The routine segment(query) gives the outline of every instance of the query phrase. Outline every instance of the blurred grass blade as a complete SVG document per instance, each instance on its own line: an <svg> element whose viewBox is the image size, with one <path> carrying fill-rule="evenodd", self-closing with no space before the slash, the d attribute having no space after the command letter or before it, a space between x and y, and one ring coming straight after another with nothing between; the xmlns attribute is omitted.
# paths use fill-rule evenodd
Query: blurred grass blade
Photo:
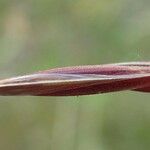
<svg viewBox="0 0 150 150"><path fill-rule="evenodd" d="M101 93L105 93L109 92L125 90L134 90L146 92L150 92L150 63L146 62L134 62L130 63L123 63L113 64L99 65L83 66L69 67L59 68L42 71L29 75L28 75L6 79L0 81L0 95L26 95L49 96L68 96L85 95Z"/></svg>

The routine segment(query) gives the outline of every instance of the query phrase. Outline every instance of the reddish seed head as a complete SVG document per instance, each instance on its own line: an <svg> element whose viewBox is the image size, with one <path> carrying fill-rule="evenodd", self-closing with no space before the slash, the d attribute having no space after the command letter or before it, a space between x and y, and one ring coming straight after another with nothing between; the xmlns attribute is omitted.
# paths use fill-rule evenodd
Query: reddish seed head
<svg viewBox="0 0 150 150"><path fill-rule="evenodd" d="M26 95L49 96L68 96L85 95L101 93L105 93L109 92L125 90L133 90L145 92L150 92L150 63L146 62L135 62L133 63L121 63L115 64L97 65L85 66L69 67L52 69L44 71L40 71L40 72L29 75L2 80L0 82L0 95Z"/></svg>

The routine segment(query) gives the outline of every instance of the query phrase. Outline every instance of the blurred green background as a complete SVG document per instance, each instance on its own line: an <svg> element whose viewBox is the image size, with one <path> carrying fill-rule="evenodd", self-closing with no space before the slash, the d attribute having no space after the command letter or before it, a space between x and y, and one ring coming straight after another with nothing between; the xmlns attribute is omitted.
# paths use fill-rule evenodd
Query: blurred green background
<svg viewBox="0 0 150 150"><path fill-rule="evenodd" d="M133 61L148 61L150 57L150 1L144 0L139 1L133 0L40 0L0 0L0 66L1 78L8 77L30 73L40 70L57 67L77 65L94 64ZM33 97L29 96L25 97L0 97L0 149L5 150L86 150L137 150L150 149L150 94L126 91L107 94L89 96L69 97Z"/></svg>

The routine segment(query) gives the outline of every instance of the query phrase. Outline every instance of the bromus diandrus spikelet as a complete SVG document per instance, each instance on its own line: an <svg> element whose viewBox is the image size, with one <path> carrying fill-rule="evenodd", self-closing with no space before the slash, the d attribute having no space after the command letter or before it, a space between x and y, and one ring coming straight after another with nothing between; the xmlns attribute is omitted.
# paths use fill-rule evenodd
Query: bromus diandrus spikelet
<svg viewBox="0 0 150 150"><path fill-rule="evenodd" d="M99 65L79 66L59 68L42 71L28 75L21 76L2 80L0 82L0 95L25 95L48 96L70 96L87 95L94 94L111 92L125 90L132 90L144 92L150 92L150 62L133 62L131 63L121 63L111 64Z"/></svg>

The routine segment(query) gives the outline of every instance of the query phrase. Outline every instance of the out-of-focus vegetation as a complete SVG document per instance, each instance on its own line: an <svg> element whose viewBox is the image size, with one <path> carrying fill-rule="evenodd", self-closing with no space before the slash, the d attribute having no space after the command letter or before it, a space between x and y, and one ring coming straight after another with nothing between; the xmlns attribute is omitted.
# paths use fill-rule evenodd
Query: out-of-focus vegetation
<svg viewBox="0 0 150 150"><path fill-rule="evenodd" d="M115 62L150 60L150 1L145 0L141 1L131 0L123 0L37 0L0 0L0 64L1 78L20 75L50 68L74 65L110 63ZM150 95L136 92L130 92L121 92L91 96L71 97L0 97L0 149L5 150L69 150L137 150L150 149Z"/></svg>

